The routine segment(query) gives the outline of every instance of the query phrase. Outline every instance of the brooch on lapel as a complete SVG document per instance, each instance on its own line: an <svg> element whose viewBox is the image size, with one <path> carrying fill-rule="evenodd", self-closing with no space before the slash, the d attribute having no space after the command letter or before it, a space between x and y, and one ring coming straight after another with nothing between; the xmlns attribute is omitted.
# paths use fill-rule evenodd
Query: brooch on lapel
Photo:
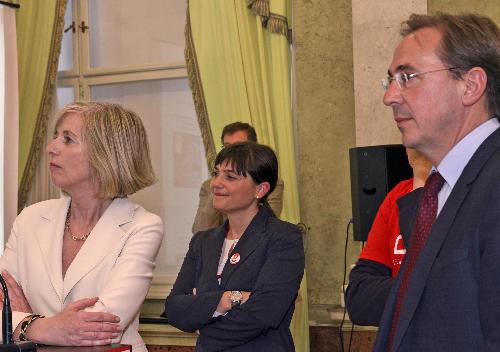
<svg viewBox="0 0 500 352"><path fill-rule="evenodd" d="M229 261L231 262L229 263L233 265L236 264L240 261L240 254L236 252L237 253L235 253L231 256Z"/></svg>

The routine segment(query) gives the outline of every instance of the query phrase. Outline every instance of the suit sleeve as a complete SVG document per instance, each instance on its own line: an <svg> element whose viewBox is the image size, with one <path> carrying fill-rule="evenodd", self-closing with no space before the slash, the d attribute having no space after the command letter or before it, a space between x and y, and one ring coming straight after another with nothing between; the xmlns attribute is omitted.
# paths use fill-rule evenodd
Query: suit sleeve
<svg viewBox="0 0 500 352"><path fill-rule="evenodd" d="M365 325L378 326L380 322L386 301L388 297L394 280L391 276L391 269L385 265L372 260L360 259L349 275L349 284L346 293L346 307L352 322L358 325Z"/></svg>
<svg viewBox="0 0 500 352"><path fill-rule="evenodd" d="M134 224L134 228L129 229L130 234L108 276L105 278L106 282L98 294L99 300L92 308L87 308L86 311L102 311L111 313L119 316L121 327L127 327L137 315L149 289L155 266L155 260L163 238L163 224L159 217L148 212L141 220ZM119 342L119 337L112 342Z"/></svg>
<svg viewBox="0 0 500 352"><path fill-rule="evenodd" d="M278 180L278 181L273 192L269 195L268 202L275 215L279 218L281 214L283 206L283 202L284 184L283 180L279 179Z"/></svg>
<svg viewBox="0 0 500 352"><path fill-rule="evenodd" d="M97 296L100 300L92 307L85 311L108 312L120 316L120 325L125 329L138 315L140 308L149 288L155 266L155 260L163 238L163 227L161 219L139 207L134 215L134 220L123 226L124 236L113 249L117 255L106 258L108 262L103 265L98 281L93 282L82 280L81 285L90 285L91 289L85 292L93 291L92 297ZM22 284L23 280L29 280L29 276L24 278L21 270L23 263L28 262L28 271L35 266L42 266L42 262L31 260L27 253L27 244L35 240L32 232L38 223L33 223L34 214L40 216L34 207L28 207L15 220L8 243L0 261L0 268L8 270L16 280ZM35 294L44 300L60 302L54 289L49 291L45 287ZM45 312L31 300L30 304L35 314L54 315L60 312L55 308L43 308ZM15 328L23 318L30 313L13 312L13 327ZM79 293L75 293L74 298L83 298ZM119 342L121 337L117 337L113 342ZM79 289L75 287L75 291Z"/></svg>
<svg viewBox="0 0 500 352"><path fill-rule="evenodd" d="M199 196L199 202L197 211L192 227L192 233L195 234L200 231L204 231L221 225L223 221L222 214L217 210L213 206L213 197L210 191L210 178L209 180L204 181L200 189Z"/></svg>
<svg viewBox="0 0 500 352"><path fill-rule="evenodd" d="M345 294L346 305L351 321L358 325L379 326L385 304L394 280L392 276L391 239L391 234L399 232L398 210L396 200L411 184L411 180L402 182L395 187L385 198L378 210L368 236L368 240L360 255L358 262L351 272L349 278L349 284Z"/></svg>
<svg viewBox="0 0 500 352"><path fill-rule="evenodd" d="M200 234L196 234L191 240L188 251L185 257L180 271L175 282L171 292L165 302L165 314L170 324L184 331L193 332L199 329L212 320L212 316L215 311L224 291L214 291L193 295L193 291L196 281L197 265L200 265L201 256L200 251Z"/></svg>
<svg viewBox="0 0 500 352"><path fill-rule="evenodd" d="M0 272L4 270L8 271L19 283L19 271L17 258L18 254L19 228L20 224L19 223L22 219L23 211L15 220L13 224L9 238L1 258L0 259ZM15 329L24 318L31 314L31 312L24 312L12 311L12 317L13 329ZM0 317L0 322L2 321L2 317Z"/></svg>
<svg viewBox="0 0 500 352"><path fill-rule="evenodd" d="M217 351L227 349L244 344L272 329L277 329L288 311L293 305L304 272L304 253L301 234L297 227L286 223L286 227L279 229L279 233L269 234L273 237L268 243L265 261L261 269L254 288L248 301L244 304L229 311L227 315L218 317L200 329L200 341L205 351Z"/></svg>
<svg viewBox="0 0 500 352"><path fill-rule="evenodd" d="M485 351L500 351L500 305L499 301L500 293L500 277L499 273L500 253L500 209L498 205L498 200L500 196L500 187L496 186L496 191L491 193L490 204L483 213L486 217L481 223L481 227L479 231L481 238L480 250L481 254L480 258L479 289L479 306L480 324L486 344Z"/></svg>

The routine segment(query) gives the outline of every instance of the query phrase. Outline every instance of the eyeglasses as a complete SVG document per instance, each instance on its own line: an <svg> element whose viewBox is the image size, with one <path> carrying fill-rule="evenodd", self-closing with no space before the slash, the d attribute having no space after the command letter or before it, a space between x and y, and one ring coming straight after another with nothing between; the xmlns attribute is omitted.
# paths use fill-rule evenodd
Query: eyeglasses
<svg viewBox="0 0 500 352"><path fill-rule="evenodd" d="M409 81L414 78L425 74L443 71L456 69L460 67L451 67L449 68L443 68L429 71L413 73L398 72L393 76L389 76L386 78L381 80L382 85L385 91L387 90L392 82L392 81L396 81L400 89L406 89Z"/></svg>

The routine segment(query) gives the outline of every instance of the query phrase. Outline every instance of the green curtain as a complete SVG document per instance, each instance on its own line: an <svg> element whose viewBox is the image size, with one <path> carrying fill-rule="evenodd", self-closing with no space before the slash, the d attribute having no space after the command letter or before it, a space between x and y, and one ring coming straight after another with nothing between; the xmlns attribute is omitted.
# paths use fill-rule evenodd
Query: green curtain
<svg viewBox="0 0 500 352"><path fill-rule="evenodd" d="M212 164L216 149L220 148L219 137L224 125L236 121L243 121L252 124L257 131L259 142L269 145L276 151L280 165L280 176L285 181L284 202L281 218L292 223L300 222L297 180L295 146L291 105L291 90L290 75L291 55L287 38L289 19L290 2L285 0L256 0L252 1L236 0L189 0L188 19L186 30L186 56L190 81L201 130L204 137L208 164ZM306 280L304 275L291 327L297 352L309 351L309 339L307 289Z"/></svg>
<svg viewBox="0 0 500 352"><path fill-rule="evenodd" d="M31 186L40 152L44 152L42 145L46 132L48 117L51 106L52 97L55 92L57 66L60 50L64 20L64 16L67 0L45 0L41 1L25 0L19 0L20 8L17 13L16 21L19 71L19 94L20 106L19 129L19 175L18 208L19 212L24 206Z"/></svg>

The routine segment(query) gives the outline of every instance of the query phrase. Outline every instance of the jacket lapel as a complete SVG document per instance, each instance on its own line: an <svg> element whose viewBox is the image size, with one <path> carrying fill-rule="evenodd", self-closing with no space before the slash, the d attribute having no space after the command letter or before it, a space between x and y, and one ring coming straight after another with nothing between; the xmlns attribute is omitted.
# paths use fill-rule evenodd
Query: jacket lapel
<svg viewBox="0 0 500 352"><path fill-rule="evenodd" d="M132 203L126 198L115 198L96 224L90 235L83 245L66 272L63 283L64 287L64 299L72 289L80 280L106 257L111 250L113 250L125 234L121 226L132 221L135 210L137 206Z"/></svg>
<svg viewBox="0 0 500 352"><path fill-rule="evenodd" d="M214 290L219 290L219 284L217 278L217 272L223 244L226 236L227 226L227 221L222 225L215 229L215 233L212 235L216 238L211 237L209 240L203 242L203 247L201 253L205 253L202 257L203 263L203 268L207 267L206 273L214 273L206 280L210 280L206 285ZM196 283L197 287L200 283Z"/></svg>
<svg viewBox="0 0 500 352"><path fill-rule="evenodd" d="M62 251L63 235L66 216L70 201L70 197L64 197L56 201L56 206L47 207L47 211L41 215L43 222L39 229L37 229L35 237L43 257L45 269L49 276L50 282L62 304L63 301L63 290L62 267Z"/></svg>
<svg viewBox="0 0 500 352"><path fill-rule="evenodd" d="M400 232L403 238L406 250L409 248L414 222L419 201L422 195L423 188L419 188L406 195L401 197L396 201L398 206ZM402 275L398 275L392 286L391 290L387 299L387 303L384 309L374 348L374 352L385 352L389 349L387 345L391 328L392 319L397 293ZM404 259L399 272L403 272L406 264Z"/></svg>
<svg viewBox="0 0 500 352"><path fill-rule="evenodd" d="M228 260L225 265L222 274L221 287L225 287L232 274L237 271L240 266L245 262L257 247L259 245L261 238L265 233L266 226L269 215L265 208L261 208L249 225L232 251L228 254ZM233 264L230 262L231 256L239 254L239 261Z"/></svg>
<svg viewBox="0 0 500 352"><path fill-rule="evenodd" d="M420 253L412 273L404 299L404 304L401 310L397 333L394 340L394 351L401 341L411 320L420 300L433 264L454 221L457 213L468 192L468 187L459 181L455 186L438 217L432 227L425 244Z"/></svg>
<svg viewBox="0 0 500 352"><path fill-rule="evenodd" d="M419 188L400 198L396 201L398 206L399 214L399 221L400 233L403 238L405 248L409 248L410 240L418 206L419 201L422 195L423 188Z"/></svg>
<svg viewBox="0 0 500 352"><path fill-rule="evenodd" d="M429 275L435 260L450 230L458 212L467 196L471 184L475 181L483 167L491 156L500 146L500 129L497 129L493 134L488 137L478 149L463 171L434 224L416 263L405 296L405 303L402 308L398 325L398 330L394 339L394 350L397 350L419 303Z"/></svg>

